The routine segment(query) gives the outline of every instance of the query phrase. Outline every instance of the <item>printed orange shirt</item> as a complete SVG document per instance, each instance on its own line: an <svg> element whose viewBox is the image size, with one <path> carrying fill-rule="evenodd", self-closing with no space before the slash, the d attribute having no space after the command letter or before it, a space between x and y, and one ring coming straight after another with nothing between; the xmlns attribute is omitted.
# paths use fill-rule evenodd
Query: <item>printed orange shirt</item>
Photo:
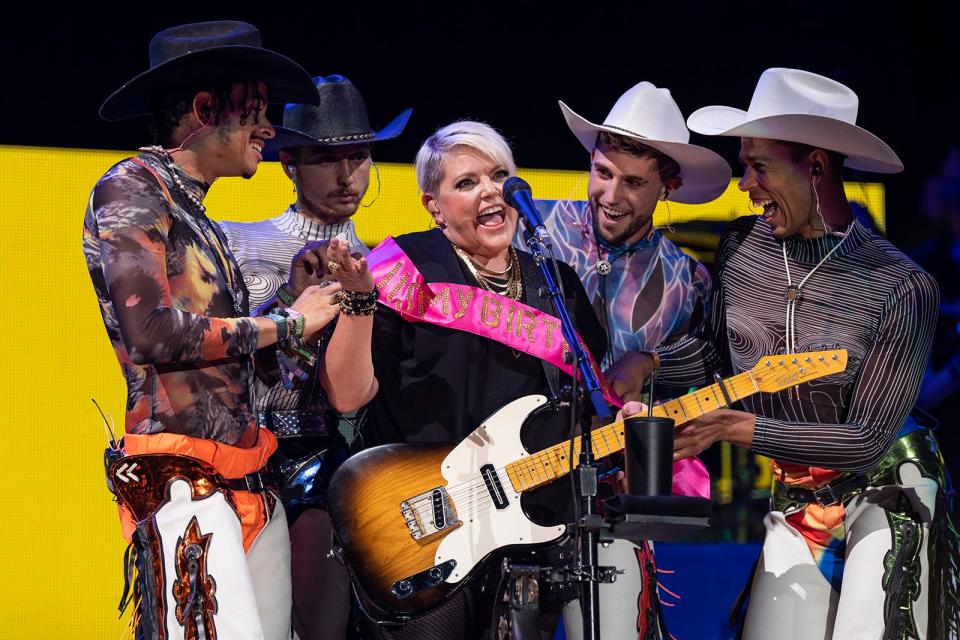
<svg viewBox="0 0 960 640"><path fill-rule="evenodd" d="M243 279L220 230L185 194L185 190L202 200L208 187L153 153L144 153L136 159L127 159L110 168L93 189L84 220L83 248L105 325L127 383L126 432L140 434L166 432L216 440L230 445L251 446L256 440L256 425L250 395L252 368L250 355L256 350L259 328L249 316ZM182 188L172 178L175 170Z"/></svg>

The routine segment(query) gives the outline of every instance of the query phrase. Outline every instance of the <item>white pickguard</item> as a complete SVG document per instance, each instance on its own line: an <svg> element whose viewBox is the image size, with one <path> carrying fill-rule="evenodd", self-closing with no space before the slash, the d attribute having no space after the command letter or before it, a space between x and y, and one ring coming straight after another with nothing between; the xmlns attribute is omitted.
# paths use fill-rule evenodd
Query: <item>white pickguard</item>
<svg viewBox="0 0 960 640"><path fill-rule="evenodd" d="M450 532L438 546L435 560L437 564L454 559L457 565L446 581L450 583L458 583L489 553L503 546L518 544L534 544L554 540L563 534L566 528L563 524L545 528L530 521L522 511L519 493L514 490L504 469L507 464L528 455L520 441L520 427L531 412L546 404L547 400L543 395L532 395L519 398L501 408L450 452L443 462L441 471L462 525ZM480 487L484 487L479 468L489 463L499 471L500 481L510 504L500 511L494 507L486 490L475 494L483 499L485 507L477 508L475 498L457 496L466 482L478 482Z"/></svg>

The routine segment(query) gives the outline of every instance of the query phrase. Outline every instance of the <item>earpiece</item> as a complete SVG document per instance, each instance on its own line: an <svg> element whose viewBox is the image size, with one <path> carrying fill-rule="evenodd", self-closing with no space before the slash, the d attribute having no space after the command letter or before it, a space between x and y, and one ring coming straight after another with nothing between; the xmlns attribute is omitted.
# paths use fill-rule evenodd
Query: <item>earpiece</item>
<svg viewBox="0 0 960 640"><path fill-rule="evenodd" d="M822 174L822 166L818 163L814 163L811 168L811 176L818 176Z"/></svg>
<svg viewBox="0 0 960 640"><path fill-rule="evenodd" d="M670 194L670 188L665 186L662 191L660 199L664 201L666 201L668 198Z"/></svg>
<svg viewBox="0 0 960 640"><path fill-rule="evenodd" d="M287 164L287 169L290 174L292 174L296 173L296 169L294 165L292 164Z"/></svg>

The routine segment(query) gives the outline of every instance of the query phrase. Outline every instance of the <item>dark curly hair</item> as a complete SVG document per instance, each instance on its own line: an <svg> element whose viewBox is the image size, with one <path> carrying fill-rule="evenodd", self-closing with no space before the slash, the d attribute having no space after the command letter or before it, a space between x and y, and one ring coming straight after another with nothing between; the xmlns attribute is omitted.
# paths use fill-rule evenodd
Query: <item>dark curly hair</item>
<svg viewBox="0 0 960 640"><path fill-rule="evenodd" d="M173 146L172 136L182 120L191 110L194 99L197 93L204 91L212 94L215 107L212 124L220 125L223 117L241 105L245 105L240 121L243 125L251 115L255 121L258 117L261 107L255 102L251 104L250 97L266 98L259 94L257 82L249 80L238 80L230 82L220 82L205 86L197 86L176 88L166 93L155 101L150 126L150 130L155 143L164 146ZM231 100L232 89L237 84L241 84L243 89L238 101Z"/></svg>

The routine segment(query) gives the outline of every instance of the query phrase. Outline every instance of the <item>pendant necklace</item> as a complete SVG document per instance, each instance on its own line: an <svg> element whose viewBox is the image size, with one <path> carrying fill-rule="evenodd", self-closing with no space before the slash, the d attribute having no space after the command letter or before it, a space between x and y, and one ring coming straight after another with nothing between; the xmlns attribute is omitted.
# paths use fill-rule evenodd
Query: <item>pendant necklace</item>
<svg viewBox="0 0 960 640"><path fill-rule="evenodd" d="M803 287L809 279L840 247L846 240L853 228L852 222L839 242L816 264L798 284L793 284L789 266L785 240L782 244L782 248L787 281L784 297L786 301L785 337L787 354L795 353L795 313L797 304L803 299ZM799 387L795 385L794 390L796 400L800 399Z"/></svg>
<svg viewBox="0 0 960 640"><path fill-rule="evenodd" d="M623 256L628 256L650 245L650 238L653 232L652 226L644 238L637 242L621 246L614 246L603 240L593 224L593 232L597 247L597 255L598 259L595 266L595 270L598 275L598 293L600 297L603 314L601 321L606 331L610 334L610 323L608 315L607 302L606 279L612 272L614 262ZM608 367L613 361L613 343L612 339L608 341L608 346L604 361ZM602 250L606 250L607 258L603 257Z"/></svg>

